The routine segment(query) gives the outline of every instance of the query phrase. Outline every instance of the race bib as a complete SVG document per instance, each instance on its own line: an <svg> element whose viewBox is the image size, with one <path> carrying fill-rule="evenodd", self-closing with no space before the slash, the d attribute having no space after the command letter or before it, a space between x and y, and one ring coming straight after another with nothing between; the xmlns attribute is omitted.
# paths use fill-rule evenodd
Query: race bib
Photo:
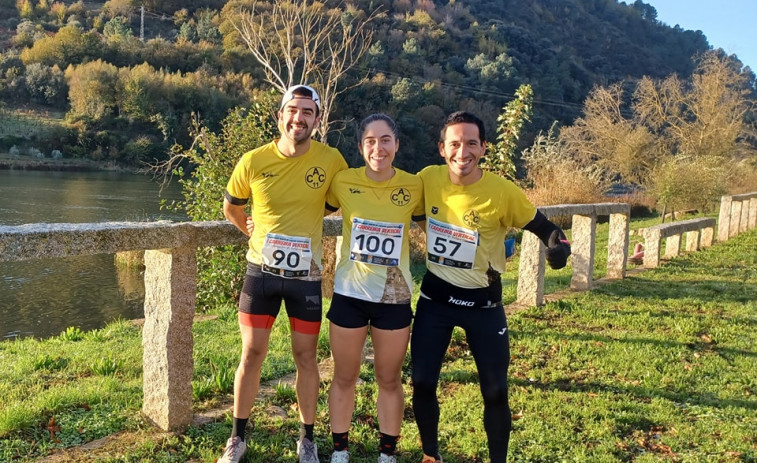
<svg viewBox="0 0 757 463"><path fill-rule="evenodd" d="M350 260L370 264L386 266L398 266L400 261L404 228L404 224L372 221L353 217L350 244Z"/></svg>
<svg viewBox="0 0 757 463"><path fill-rule="evenodd" d="M262 272L289 278L294 278L307 277L310 272L312 258L312 254L310 238L283 235L270 233L266 235L261 254L263 258Z"/></svg>
<svg viewBox="0 0 757 463"><path fill-rule="evenodd" d="M427 231L427 253L428 261L440 265L456 268L471 269L474 263L478 241L478 232L461 227L438 221L432 218L428 218Z"/></svg>

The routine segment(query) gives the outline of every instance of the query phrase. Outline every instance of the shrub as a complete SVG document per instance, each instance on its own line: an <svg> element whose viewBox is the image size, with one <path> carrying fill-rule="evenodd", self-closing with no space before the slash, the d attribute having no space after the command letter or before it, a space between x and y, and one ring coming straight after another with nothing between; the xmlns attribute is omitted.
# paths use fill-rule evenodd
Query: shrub
<svg viewBox="0 0 757 463"><path fill-rule="evenodd" d="M563 144L555 135L553 126L546 135L541 133L537 136L532 146L523 151L523 159L527 168L527 176L525 182L527 196L535 205L548 205L568 203L589 203L601 201L608 185L603 171L594 165L584 166L570 156Z"/></svg>

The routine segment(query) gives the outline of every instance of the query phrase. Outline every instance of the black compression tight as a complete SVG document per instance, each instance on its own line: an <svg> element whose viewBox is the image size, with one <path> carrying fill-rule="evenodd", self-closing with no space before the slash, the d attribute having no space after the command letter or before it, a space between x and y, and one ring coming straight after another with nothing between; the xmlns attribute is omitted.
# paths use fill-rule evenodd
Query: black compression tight
<svg viewBox="0 0 757 463"><path fill-rule="evenodd" d="M424 453L434 457L439 454L438 437L439 409L437 389L443 359L449 344L454 327L459 326L465 331L469 347L477 367L484 406L484 425L487 436L491 463L506 463L510 431L512 423L508 399L507 371L509 366L509 335L504 310L501 306L492 308L462 308L432 301L421 297L418 303L411 338L413 397L413 408L422 443Z"/></svg>

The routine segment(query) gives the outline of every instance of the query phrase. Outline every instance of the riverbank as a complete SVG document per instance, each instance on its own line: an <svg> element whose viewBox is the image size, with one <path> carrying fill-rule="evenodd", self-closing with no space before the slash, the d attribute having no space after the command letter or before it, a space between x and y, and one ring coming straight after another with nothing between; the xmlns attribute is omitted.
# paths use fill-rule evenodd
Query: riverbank
<svg viewBox="0 0 757 463"><path fill-rule="evenodd" d="M15 157L8 155L0 155L0 170L52 171L69 172L89 172L104 171L136 173L144 173L146 169L122 166L110 161L96 161L81 159L37 159L19 156Z"/></svg>

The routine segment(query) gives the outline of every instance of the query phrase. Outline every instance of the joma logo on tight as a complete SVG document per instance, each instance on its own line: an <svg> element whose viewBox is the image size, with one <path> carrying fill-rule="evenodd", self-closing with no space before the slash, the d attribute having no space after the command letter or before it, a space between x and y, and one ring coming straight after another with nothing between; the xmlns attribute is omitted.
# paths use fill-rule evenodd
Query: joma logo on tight
<svg viewBox="0 0 757 463"><path fill-rule="evenodd" d="M462 306L471 307L475 304L474 303L473 301L468 301L457 299L452 296L450 296L448 302L452 304Z"/></svg>

